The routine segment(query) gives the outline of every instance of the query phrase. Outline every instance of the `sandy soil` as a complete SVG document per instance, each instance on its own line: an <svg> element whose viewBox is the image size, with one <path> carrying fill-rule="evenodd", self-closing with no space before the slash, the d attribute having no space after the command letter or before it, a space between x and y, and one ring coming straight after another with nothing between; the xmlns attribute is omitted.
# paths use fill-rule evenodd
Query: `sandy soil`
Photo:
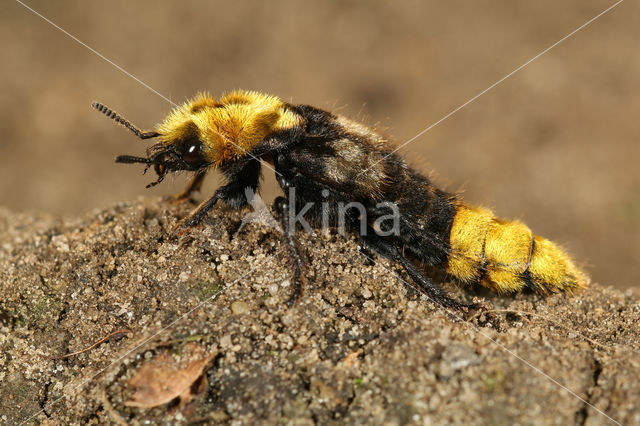
<svg viewBox="0 0 640 426"><path fill-rule="evenodd" d="M298 235L308 260L307 283L302 299L291 309L284 304L291 291L285 248L276 232L253 223L238 230L242 214L218 207L202 225L175 243L167 240L168 231L192 206L173 206L154 197L116 205L67 221L44 215L17 214L0 209L0 386L0 419L1 423L88 424L140 424L204 422L236 424L329 424L342 422L384 424L610 424L613 420L626 424L640 424L639 297L629 290L626 294L595 284L580 296L555 295L545 298L532 294L504 297L443 285L462 300L484 299L491 310L466 321L433 305L403 283L404 277L398 266L377 258L373 263L361 254L355 242L336 235L320 236ZM202 375L179 404L175 401L147 409L130 406L136 392L133 383L144 379L143 369L156 371L162 387L161 361L174 365L194 361L190 383ZM55 358L87 348L117 330L130 331L73 356Z"/></svg>

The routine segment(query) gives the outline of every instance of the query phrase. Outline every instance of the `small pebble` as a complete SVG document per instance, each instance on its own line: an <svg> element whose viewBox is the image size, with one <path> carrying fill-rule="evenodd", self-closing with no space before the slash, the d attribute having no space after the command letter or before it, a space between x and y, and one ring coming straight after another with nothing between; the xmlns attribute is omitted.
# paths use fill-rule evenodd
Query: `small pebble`
<svg viewBox="0 0 640 426"><path fill-rule="evenodd" d="M372 297L372 293L367 287L363 287L361 291L362 296L366 299L370 299Z"/></svg>
<svg viewBox="0 0 640 426"><path fill-rule="evenodd" d="M231 303L231 310L233 314L237 315L244 314L248 312L249 312L249 308L246 302L242 301L235 301Z"/></svg>

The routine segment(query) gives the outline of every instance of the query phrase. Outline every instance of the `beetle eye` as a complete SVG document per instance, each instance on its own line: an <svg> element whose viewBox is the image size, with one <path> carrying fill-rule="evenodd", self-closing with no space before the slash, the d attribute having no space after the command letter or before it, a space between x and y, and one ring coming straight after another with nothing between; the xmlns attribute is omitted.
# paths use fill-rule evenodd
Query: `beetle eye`
<svg viewBox="0 0 640 426"><path fill-rule="evenodd" d="M182 155L182 160L186 163L191 167L195 168L199 167L202 162L201 147L200 141L193 143L189 143L185 145L184 151Z"/></svg>

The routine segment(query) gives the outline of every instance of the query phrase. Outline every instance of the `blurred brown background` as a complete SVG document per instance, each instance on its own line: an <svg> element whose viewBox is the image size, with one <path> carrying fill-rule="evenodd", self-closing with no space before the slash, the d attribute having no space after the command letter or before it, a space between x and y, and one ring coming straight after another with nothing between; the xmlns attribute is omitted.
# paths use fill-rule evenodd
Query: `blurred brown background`
<svg viewBox="0 0 640 426"><path fill-rule="evenodd" d="M226 2L117 2L28 1L33 8L164 95L179 103L201 89L216 94L238 87L274 93L292 102L311 104L382 125L397 144L406 141L614 3L602 0L536 1L485 0L474 2L458 0L426 1ZM640 4L628 0L402 149L412 164L426 172L437 171L436 182L452 191L464 188L467 201L492 206L500 216L524 219L536 232L564 244L598 282L619 287L639 286L640 212L640 120L640 53ZM145 194L168 194L182 189L184 176L148 191L143 187L152 177L139 175L143 168L113 164L115 154L143 154L146 145L90 108L91 101L100 100L143 128L150 128L168 113L170 104L16 2L5 1L0 18L0 118L0 204L17 211L35 209L71 216ZM265 196L272 197L275 192L271 173L266 173ZM211 194L218 182L211 178L202 197Z"/></svg>

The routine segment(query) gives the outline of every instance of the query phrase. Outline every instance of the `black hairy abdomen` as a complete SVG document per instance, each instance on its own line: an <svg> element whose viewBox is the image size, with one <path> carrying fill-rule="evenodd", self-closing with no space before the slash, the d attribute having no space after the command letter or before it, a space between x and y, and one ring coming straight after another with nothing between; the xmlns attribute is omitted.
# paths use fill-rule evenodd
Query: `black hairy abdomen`
<svg viewBox="0 0 640 426"><path fill-rule="evenodd" d="M361 231L360 212L354 208L347 210L346 214L340 212L340 205L345 206L353 202L361 203L366 211L366 221L370 225L366 232L375 232L372 226L377 219L390 213L389 208L379 206L382 201L396 204L400 213L399 233L381 237L415 259L444 269L450 249L449 240L451 227L456 210L453 196L434 187L429 179L407 166L399 156L392 154L382 160L388 178L377 197L369 197L358 192L357 177L362 170L343 170L342 175L352 177L339 179L335 177L336 171L328 168L329 161L339 154L331 146L332 141L349 139L361 149L375 149L367 144L361 144L360 138L352 137L338 127L325 124L326 120L319 120L320 124L313 124L314 136L301 138L277 155L276 170L280 174L278 181L296 212L308 208L303 217L313 227L317 228L328 225L334 228L339 226L340 215L344 216L344 230L359 235ZM295 188L295 196L291 197L289 188Z"/></svg>

